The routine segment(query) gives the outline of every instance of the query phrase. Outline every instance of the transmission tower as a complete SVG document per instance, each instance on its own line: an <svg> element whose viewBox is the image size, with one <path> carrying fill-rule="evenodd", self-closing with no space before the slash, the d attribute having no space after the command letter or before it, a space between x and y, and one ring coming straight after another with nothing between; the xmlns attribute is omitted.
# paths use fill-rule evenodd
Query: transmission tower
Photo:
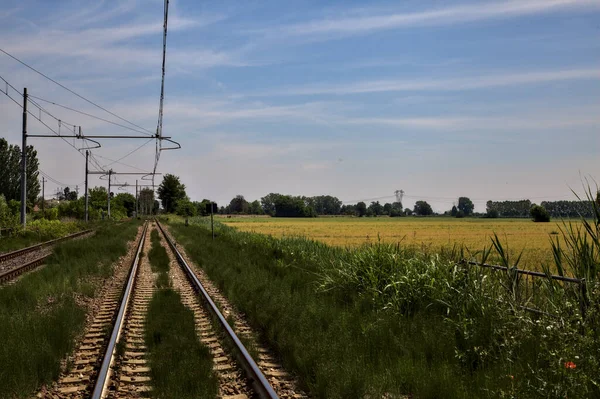
<svg viewBox="0 0 600 399"><path fill-rule="evenodd" d="M394 192L396 197L396 202L402 203L402 200L405 192L401 189L399 190L397 190Z"/></svg>

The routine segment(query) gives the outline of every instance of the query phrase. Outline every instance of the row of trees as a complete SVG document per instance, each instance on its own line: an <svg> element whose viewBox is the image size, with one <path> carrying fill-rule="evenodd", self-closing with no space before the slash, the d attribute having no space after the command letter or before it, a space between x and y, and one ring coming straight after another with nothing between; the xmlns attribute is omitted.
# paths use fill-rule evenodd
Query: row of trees
<svg viewBox="0 0 600 399"><path fill-rule="evenodd" d="M487 201L486 206L486 212L488 217L529 217L532 204L530 200L526 199L525 200L515 201Z"/></svg>
<svg viewBox="0 0 600 399"><path fill-rule="evenodd" d="M486 216L494 218L497 217L530 217L532 208L540 205L548 213L549 217L563 218L584 217L592 217L593 213L592 207L586 201L542 201L539 205L533 204L529 199L517 201L504 201L500 202L490 201L486 202ZM600 192L598 196L600 199Z"/></svg>
<svg viewBox="0 0 600 399"><path fill-rule="evenodd" d="M20 201L21 185L20 172L21 174L21 148L17 145L9 145L6 139L0 137L0 195L3 195L6 201L10 202L11 200ZM39 172L39 162L37 158L37 151L31 146L27 146L27 161L26 168L27 192L26 196L30 207L34 205L40 192L40 184L38 180Z"/></svg>
<svg viewBox="0 0 600 399"><path fill-rule="evenodd" d="M258 200L249 203L241 194L234 197L227 206L219 207L219 214L269 215L275 217L314 217L322 215L377 216L388 216L395 217L413 215L432 215L433 211L430 205L425 201L417 201L413 209L403 209L402 203L396 202L382 204L378 201L373 201L368 205L362 201L355 204L344 204L338 198L327 195L310 197L286 195L275 193L271 193ZM197 203L197 214L201 214L208 200Z"/></svg>

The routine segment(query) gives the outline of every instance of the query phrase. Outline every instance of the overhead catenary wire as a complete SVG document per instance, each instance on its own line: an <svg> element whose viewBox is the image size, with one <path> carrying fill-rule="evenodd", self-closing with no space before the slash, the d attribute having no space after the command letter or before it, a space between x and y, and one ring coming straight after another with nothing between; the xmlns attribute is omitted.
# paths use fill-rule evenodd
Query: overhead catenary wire
<svg viewBox="0 0 600 399"><path fill-rule="evenodd" d="M33 95L29 95L29 97L48 103L79 114L98 120L120 127L126 129L139 133L143 134L147 134L146 132L124 125L89 113L75 109L71 107L60 104L53 101L47 100Z"/></svg>
<svg viewBox="0 0 600 399"><path fill-rule="evenodd" d="M75 184L68 184L57 180L46 173L39 169L38 170L41 175L51 182L59 186L67 187L74 186L78 186L83 184L86 182L82 182Z"/></svg>
<svg viewBox="0 0 600 399"><path fill-rule="evenodd" d="M85 148L78 148L63 137L61 137L60 133L46 123L42 120L41 115L36 115L30 108L26 111L30 115L35 119L58 137L59 137L66 143L73 148L77 150L80 155L84 156L80 150ZM76 128L76 126L67 122L63 121L46 110L34 101L29 99L28 102L45 114L46 114L58 122L59 129L62 124L72 126L72 128ZM11 88L22 97L24 95L5 79L0 75L0 80L4 81L7 87ZM23 105L9 94L7 89L6 91L1 91L14 102L18 107L22 109Z"/></svg>
<svg viewBox="0 0 600 399"><path fill-rule="evenodd" d="M119 160L116 160L106 157L96 154L96 157L100 158L107 161L112 162L111 164L107 164L106 166L110 166L113 163L115 163L144 172L148 172L148 174L151 174L153 172L150 172L141 168L128 164L124 163Z"/></svg>
<svg viewBox="0 0 600 399"><path fill-rule="evenodd" d="M110 163L105 166L109 166L115 163L120 163L120 161L124 159L141 149L152 141L152 139L149 139L149 140L145 142L131 151L125 155L121 157L115 161L113 161Z"/></svg>
<svg viewBox="0 0 600 399"><path fill-rule="evenodd" d="M166 49L168 25L168 12L169 0L164 0L164 13L163 36L162 70L160 99L159 106L159 112L157 126L157 135L155 153L155 161L152 178L152 183L154 186L154 180L159 161L162 148L162 136L163 118L164 96L164 90L166 66Z"/></svg>
<svg viewBox="0 0 600 399"><path fill-rule="evenodd" d="M154 137L153 132L126 119L90 100L72 90L64 85L53 79L24 62L13 55L4 50L5 49L0 48L0 51L14 60L43 77L67 91L81 99L111 115L125 122L148 133L143 133Z"/></svg>

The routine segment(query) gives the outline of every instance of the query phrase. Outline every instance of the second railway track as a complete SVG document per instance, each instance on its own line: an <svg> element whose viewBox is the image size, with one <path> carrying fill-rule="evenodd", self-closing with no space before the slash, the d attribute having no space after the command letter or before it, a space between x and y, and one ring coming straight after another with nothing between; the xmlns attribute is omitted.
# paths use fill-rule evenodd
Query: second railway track
<svg viewBox="0 0 600 399"><path fill-rule="evenodd" d="M214 370L219 380L219 397L232 399L269 398L280 398L255 361L246 349L192 270L158 222L146 223L136 248L135 255L127 277L121 277L120 281L128 280L126 284L107 291L104 302L74 355L69 369L53 388L37 397L54 398L126 398L151 396L152 387L151 372L144 337L148 306L153 294L157 291L155 274L151 270L148 258L140 253L148 254L151 246L150 231L157 228L162 236L161 243L166 244L171 266L169 273L173 288L180 293L184 305L193 311L196 328L197 339L208 348L213 357ZM305 395L295 395L299 398Z"/></svg>
<svg viewBox="0 0 600 399"><path fill-rule="evenodd" d="M12 280L20 275L37 267L43 264L50 255L52 246L61 242L93 233L93 230L86 230L70 235L38 244L25 248L2 254L0 254L0 284Z"/></svg>

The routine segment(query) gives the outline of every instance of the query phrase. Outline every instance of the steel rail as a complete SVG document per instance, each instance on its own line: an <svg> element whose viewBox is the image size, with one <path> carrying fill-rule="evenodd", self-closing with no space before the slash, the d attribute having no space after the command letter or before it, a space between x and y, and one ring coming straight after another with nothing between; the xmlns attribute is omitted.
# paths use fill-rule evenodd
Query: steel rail
<svg viewBox="0 0 600 399"><path fill-rule="evenodd" d="M0 273L0 284L11 280L27 271L34 269L38 266L44 263L46 259L51 255L49 254L33 260L27 263L7 271Z"/></svg>
<svg viewBox="0 0 600 399"><path fill-rule="evenodd" d="M93 230L85 230L80 232L48 241L28 247L17 250L3 254L0 254L0 263L5 261L16 257L42 248L46 246L51 245L86 234L93 232Z"/></svg>
<svg viewBox="0 0 600 399"><path fill-rule="evenodd" d="M101 399L107 387L110 366L114 357L116 346L120 338L129 301L132 295L133 288L138 269L139 262L148 227L148 222L146 222L134 257L125 289L122 298L110 339L107 346L94 388L91 399Z"/></svg>
<svg viewBox="0 0 600 399"><path fill-rule="evenodd" d="M239 363L246 373L259 397L263 399L279 399L277 395L260 369L243 344L237 336L210 296L176 247L170 237L165 231L157 219L156 223L176 256L178 262L181 266L196 290L200 292L210 311L216 317L224 331L234 344L237 350L236 356Z"/></svg>

